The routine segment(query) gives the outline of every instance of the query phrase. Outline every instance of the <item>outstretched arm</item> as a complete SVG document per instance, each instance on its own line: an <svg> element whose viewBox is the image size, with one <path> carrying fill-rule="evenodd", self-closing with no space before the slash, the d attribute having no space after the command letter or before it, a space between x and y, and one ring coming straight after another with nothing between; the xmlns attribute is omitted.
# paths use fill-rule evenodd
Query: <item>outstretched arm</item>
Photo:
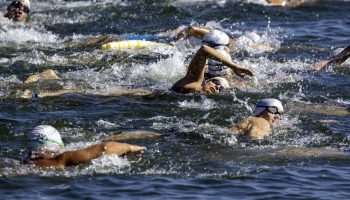
<svg viewBox="0 0 350 200"><path fill-rule="evenodd" d="M42 159L33 161L33 164L41 168L50 168L48 167L57 168L63 168L69 166L74 166L86 163L103 155L116 155L121 156L125 155L129 153L136 153L141 152L146 148L140 146L123 143L111 142L96 144L86 148L73 151L68 151L58 155L53 158L49 159Z"/></svg>
<svg viewBox="0 0 350 200"><path fill-rule="evenodd" d="M336 55L332 57L328 60L322 61L314 65L314 69L317 71L321 70L331 65L336 64L340 64L346 61L350 56L350 45L346 47L346 48Z"/></svg>
<svg viewBox="0 0 350 200"><path fill-rule="evenodd" d="M185 28L181 31L175 36L175 40L179 40L183 38L195 37L201 39L205 38L204 37L210 30L209 28L202 26L193 26L191 25Z"/></svg>
<svg viewBox="0 0 350 200"><path fill-rule="evenodd" d="M200 26L194 26L190 25L178 33L177 34L174 39L177 41L183 38L187 39L185 38L195 37L202 40L204 37L210 30L208 27ZM229 45L233 45L236 43L235 40L234 40L230 38L229 43Z"/></svg>

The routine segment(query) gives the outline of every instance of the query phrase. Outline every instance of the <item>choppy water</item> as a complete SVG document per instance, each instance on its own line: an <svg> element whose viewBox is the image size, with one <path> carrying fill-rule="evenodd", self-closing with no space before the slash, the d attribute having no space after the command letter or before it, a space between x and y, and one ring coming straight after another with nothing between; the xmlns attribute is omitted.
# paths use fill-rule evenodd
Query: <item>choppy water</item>
<svg viewBox="0 0 350 200"><path fill-rule="evenodd" d="M350 95L349 62L321 72L310 71L310 66L317 61L328 57L348 45L350 3L346 1L322 1L296 8L271 7L258 0L185 1L181 0L155 1L101 1L36 1L31 2L32 14L28 23L14 23L4 20L0 24L8 32L0 32L0 154L1 158L0 179L0 196L5 199L54 199L77 198L108 199L120 198L137 199L151 198L160 199L230 199L235 198L258 199L332 199L349 197L350 163L349 151L350 137L350 117L349 113ZM52 67L63 79L59 81L45 81L30 86L38 92L54 88L92 90L98 94L104 94L122 87L162 90L166 90L187 71L184 62L199 46L177 43L178 47L187 47L157 52L105 52L93 47L73 47L69 45L100 34L152 34L190 24L200 24L223 29L238 41L232 52L233 60L252 69L257 76L246 88L236 89L220 94L204 96L170 94L159 98L148 98L125 96L109 96L74 94L32 100L17 98L26 87L23 82L27 76ZM83 147L99 141L116 132L132 130L149 130L163 133L159 138L137 140L128 142L148 147L142 156L124 158L106 157L95 160L90 164L61 171L28 169L24 167L10 167L19 160L26 147L26 133L38 124L51 124L61 132L68 149ZM250 114L257 100L268 97L279 98L284 103L286 114L281 123L275 128L272 136L261 142L242 141L227 135L229 127ZM271 52L248 47L255 42L271 46L275 49ZM5 11L7 2L1 1L0 6Z"/></svg>

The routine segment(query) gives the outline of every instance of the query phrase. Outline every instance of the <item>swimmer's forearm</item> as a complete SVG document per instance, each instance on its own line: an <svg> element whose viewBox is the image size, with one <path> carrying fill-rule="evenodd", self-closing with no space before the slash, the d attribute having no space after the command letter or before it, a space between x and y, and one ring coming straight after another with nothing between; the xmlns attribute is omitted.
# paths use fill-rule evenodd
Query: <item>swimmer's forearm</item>
<svg viewBox="0 0 350 200"><path fill-rule="evenodd" d="M209 28L201 26L188 26L188 27L184 29L177 34L175 38L175 40L178 40L184 38L195 37L201 39L203 39L205 35L209 32Z"/></svg>
<svg viewBox="0 0 350 200"><path fill-rule="evenodd" d="M241 66L233 62L225 56L219 52L212 48L206 45L203 45L202 47L203 51L207 53L207 57L222 63L232 69L235 73L239 74L242 73L246 74L250 76L254 76L253 72L252 72L248 69Z"/></svg>
<svg viewBox="0 0 350 200"><path fill-rule="evenodd" d="M350 45L348 46L338 54L331 58L330 63L340 64L346 61L350 56Z"/></svg>
<svg viewBox="0 0 350 200"><path fill-rule="evenodd" d="M210 29L206 27L200 26L190 26L190 29L188 37L196 37L200 39L203 39L206 34L208 33Z"/></svg>
<svg viewBox="0 0 350 200"><path fill-rule="evenodd" d="M313 69L317 71L321 70L328 67L329 66L335 64L341 64L347 60L350 56L350 45L346 47L346 48L336 55L332 57L328 60L325 60L318 63L313 66Z"/></svg>

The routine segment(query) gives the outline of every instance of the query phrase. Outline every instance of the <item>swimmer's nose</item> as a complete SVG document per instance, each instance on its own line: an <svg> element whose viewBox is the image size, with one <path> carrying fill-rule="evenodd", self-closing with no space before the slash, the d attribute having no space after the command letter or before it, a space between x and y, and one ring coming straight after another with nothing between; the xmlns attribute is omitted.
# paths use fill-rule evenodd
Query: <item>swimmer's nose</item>
<svg viewBox="0 0 350 200"><path fill-rule="evenodd" d="M215 88L216 91L219 91L220 87L216 85Z"/></svg>

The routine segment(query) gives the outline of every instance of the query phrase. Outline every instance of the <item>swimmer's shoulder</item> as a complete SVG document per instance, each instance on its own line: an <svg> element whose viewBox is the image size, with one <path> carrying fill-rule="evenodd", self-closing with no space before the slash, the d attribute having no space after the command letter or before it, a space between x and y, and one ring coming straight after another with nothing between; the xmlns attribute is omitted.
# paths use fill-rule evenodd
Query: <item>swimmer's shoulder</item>
<svg viewBox="0 0 350 200"><path fill-rule="evenodd" d="M250 126L248 131L247 132L248 136L252 139L254 140L258 140L263 139L271 133L271 128L270 123L266 120L262 118L256 117L252 117L248 120L250 120Z"/></svg>
<svg viewBox="0 0 350 200"><path fill-rule="evenodd" d="M270 133L271 129L270 125L268 121L262 118L251 116L242 120L230 129L233 134L245 135L254 140L258 139L256 140L262 139Z"/></svg>

